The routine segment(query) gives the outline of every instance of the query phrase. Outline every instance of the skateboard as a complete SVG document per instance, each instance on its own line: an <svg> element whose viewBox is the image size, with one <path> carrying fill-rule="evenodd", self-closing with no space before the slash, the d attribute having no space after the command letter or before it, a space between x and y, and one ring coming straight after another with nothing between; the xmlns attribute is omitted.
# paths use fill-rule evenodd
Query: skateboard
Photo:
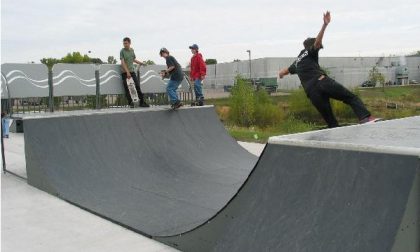
<svg viewBox="0 0 420 252"><path fill-rule="evenodd" d="M139 107L139 99L138 95L133 78L129 78L131 79L127 79L127 84L129 92L130 97L131 96L134 107Z"/></svg>
<svg viewBox="0 0 420 252"><path fill-rule="evenodd" d="M171 76L170 75L166 70L162 70L161 69L160 74L162 78L162 80L167 79Z"/></svg>
<svg viewBox="0 0 420 252"><path fill-rule="evenodd" d="M188 84L189 88L189 92L191 96L191 101L192 101L190 105L192 106L196 106L198 105L197 102L193 101L195 100L194 97L194 91L193 93L194 87L194 82L192 82L188 75L185 73L184 72L184 77Z"/></svg>
<svg viewBox="0 0 420 252"><path fill-rule="evenodd" d="M176 104L172 104L171 106L171 109L174 111L178 109L183 106L182 102L179 102L179 103L175 105Z"/></svg>

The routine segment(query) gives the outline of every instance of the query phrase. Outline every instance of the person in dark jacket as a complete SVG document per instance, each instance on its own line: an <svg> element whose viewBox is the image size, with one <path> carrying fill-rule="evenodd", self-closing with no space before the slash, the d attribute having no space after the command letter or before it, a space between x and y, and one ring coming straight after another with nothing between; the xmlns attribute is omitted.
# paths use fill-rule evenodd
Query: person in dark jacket
<svg viewBox="0 0 420 252"><path fill-rule="evenodd" d="M168 76L169 74L170 78L170 79L167 85L167 93L169 97L172 109L176 109L182 106L184 106L183 105L178 98L177 93L178 86L180 85L183 80L184 76L184 74L180 65L174 57L170 55L168 50L165 48L161 48L159 53L161 57L165 58L167 67L167 69L162 71L161 73L162 77Z"/></svg>
<svg viewBox="0 0 420 252"><path fill-rule="evenodd" d="M203 59L202 55L199 51L199 48L197 44L192 44L194 45L189 46L193 55L191 59L190 66L191 69L190 74L190 78L194 83L194 89L196 100L196 105L201 106L205 105L204 104L204 97L202 89L202 82L205 78L206 74L206 65Z"/></svg>
<svg viewBox="0 0 420 252"><path fill-rule="evenodd" d="M296 60L288 68L284 68L279 71L279 77L282 78L288 74L297 74L305 91L307 96L326 122L329 128L338 127L339 125L333 113L330 102L330 98L341 101L349 105L357 116L360 122L360 123L375 122L379 120L373 117L359 98L340 84L328 76L321 68L318 63L319 55L318 57L319 50L323 48L322 41L324 33L331 20L331 16L329 10L324 14L322 27L316 38L308 38L303 42L304 48L299 54Z"/></svg>

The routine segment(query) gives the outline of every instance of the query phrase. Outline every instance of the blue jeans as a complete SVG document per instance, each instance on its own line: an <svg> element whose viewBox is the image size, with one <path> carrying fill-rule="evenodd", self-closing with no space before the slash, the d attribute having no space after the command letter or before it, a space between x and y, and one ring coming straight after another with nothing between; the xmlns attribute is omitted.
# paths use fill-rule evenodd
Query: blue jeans
<svg viewBox="0 0 420 252"><path fill-rule="evenodd" d="M197 101L199 100L203 100L204 98L202 91L202 80L198 79L197 78L194 82L194 86L195 96Z"/></svg>
<svg viewBox="0 0 420 252"><path fill-rule="evenodd" d="M2 118L1 120L3 121L1 122L2 126L3 136L1 137L8 136L9 134L9 118Z"/></svg>
<svg viewBox="0 0 420 252"><path fill-rule="evenodd" d="M179 85L181 84L182 80L181 81L169 80L166 90L170 100L170 103L173 104L179 101L178 97L177 96L177 90Z"/></svg>

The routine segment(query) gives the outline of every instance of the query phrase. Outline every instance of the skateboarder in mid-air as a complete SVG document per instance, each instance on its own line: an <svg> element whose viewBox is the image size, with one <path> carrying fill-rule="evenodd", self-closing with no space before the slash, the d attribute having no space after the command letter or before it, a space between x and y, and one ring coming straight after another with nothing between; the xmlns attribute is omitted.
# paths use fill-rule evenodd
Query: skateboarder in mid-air
<svg viewBox="0 0 420 252"><path fill-rule="evenodd" d="M304 48L300 53L292 65L279 71L279 77L282 78L288 74L297 74L308 97L326 122L329 128L338 127L339 125L333 113L330 102L330 98L342 101L343 102L350 106L358 118L360 123L374 122L379 120L373 117L359 98L327 75L320 67L318 61L318 56L319 50L323 48L322 41L325 30L332 19L329 10L323 15L323 24L321 30L316 38L308 38L303 42Z"/></svg>
<svg viewBox="0 0 420 252"><path fill-rule="evenodd" d="M167 93L169 97L172 109L176 109L182 106L184 106L183 105L178 98L177 93L177 89L183 80L184 76L181 66L173 56L169 55L169 51L165 48L161 48L159 53L161 57L165 58L166 60L167 69L162 71L161 74L162 78L167 77L165 76L170 76L170 79L167 85Z"/></svg>
<svg viewBox="0 0 420 252"><path fill-rule="evenodd" d="M141 91L139 80L136 75L133 63L135 62L140 65L144 65L141 61L137 60L133 48L131 48L131 39L127 37L123 39L123 44L124 48L120 52L121 68L123 84L128 102L131 107L134 107L133 100L130 94L127 82L127 79L133 79L138 96L140 100L140 107L149 107L149 105L144 101L144 97Z"/></svg>
<svg viewBox="0 0 420 252"><path fill-rule="evenodd" d="M191 69L190 74L190 78L194 83L194 89L196 101L195 105L199 106L203 106L204 104L204 96L202 90L202 81L204 80L206 73L206 65L204 61L201 53L198 52L199 48L197 44L193 44L193 45L188 48L190 48L193 55L191 59L190 66Z"/></svg>

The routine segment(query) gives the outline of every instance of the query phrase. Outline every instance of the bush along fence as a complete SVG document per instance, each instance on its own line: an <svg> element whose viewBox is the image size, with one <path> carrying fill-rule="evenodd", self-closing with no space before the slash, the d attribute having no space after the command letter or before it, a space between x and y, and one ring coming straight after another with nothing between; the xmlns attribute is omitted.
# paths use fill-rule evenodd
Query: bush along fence
<svg viewBox="0 0 420 252"><path fill-rule="evenodd" d="M22 113L45 112L85 109L96 109L128 106L121 78L120 66L113 64L104 64L100 65L90 64L55 64L50 70L45 64L18 64L6 63L1 65L1 92L2 110L10 114ZM168 104L168 99L166 93L166 86L167 82L160 77L159 72L167 67L162 65L151 65L137 69L141 88L148 102L152 105L161 105ZM182 101L187 102L192 100L189 81L185 78L180 87L178 95Z"/></svg>

